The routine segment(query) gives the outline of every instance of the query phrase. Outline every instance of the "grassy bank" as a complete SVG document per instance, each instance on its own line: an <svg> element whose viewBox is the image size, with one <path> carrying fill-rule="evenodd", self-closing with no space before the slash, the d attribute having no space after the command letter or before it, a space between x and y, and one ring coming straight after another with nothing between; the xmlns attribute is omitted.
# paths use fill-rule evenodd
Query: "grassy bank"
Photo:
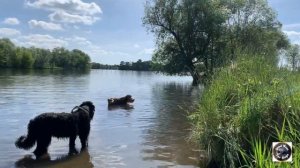
<svg viewBox="0 0 300 168"><path fill-rule="evenodd" d="M245 56L239 59L235 65L221 69L215 76L211 83L206 89L202 97L197 111L191 114L190 118L194 125L193 138L199 142L203 148L207 150L209 154L209 160L222 167L274 167L279 165L272 162L271 151L271 143L274 141L289 141L293 142L294 151L293 158L295 167L300 167L300 155L299 148L300 136L299 132L300 110L300 74L276 67L268 64L266 60L259 56L253 57ZM280 164L280 167L291 167L290 163Z"/></svg>

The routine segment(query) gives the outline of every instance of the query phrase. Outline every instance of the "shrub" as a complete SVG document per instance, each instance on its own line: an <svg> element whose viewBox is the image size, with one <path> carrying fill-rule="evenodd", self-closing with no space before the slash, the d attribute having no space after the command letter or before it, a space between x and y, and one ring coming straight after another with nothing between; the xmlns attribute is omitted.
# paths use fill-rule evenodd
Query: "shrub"
<svg viewBox="0 0 300 168"><path fill-rule="evenodd" d="M194 126L192 137L199 142L204 149L208 150L209 158L220 166L225 167L254 166L258 167L262 164L266 167L273 165L270 153L272 141L292 141L297 149L300 138L297 128L300 115L300 75L296 72L291 72L287 70L278 68L269 64L262 56L254 56L244 55L237 61L235 65L221 69L214 77L211 83L206 89L202 95L198 109L189 116ZM266 160L262 163L258 160L263 158Z"/></svg>

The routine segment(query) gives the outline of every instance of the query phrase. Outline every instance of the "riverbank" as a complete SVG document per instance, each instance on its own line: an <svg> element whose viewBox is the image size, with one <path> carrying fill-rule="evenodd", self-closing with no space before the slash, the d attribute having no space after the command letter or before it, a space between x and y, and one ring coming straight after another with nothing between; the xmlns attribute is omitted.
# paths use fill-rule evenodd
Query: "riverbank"
<svg viewBox="0 0 300 168"><path fill-rule="evenodd" d="M300 137L299 131L295 128L299 128L300 108L300 89L299 91L300 75L298 72L292 72L286 69L281 69L275 66L269 65L265 59L259 56L254 57L247 56L239 59L235 65L223 69L215 75L210 85L204 92L197 111L189 116L194 125L193 134L193 138L199 142L204 149L208 150L210 162L222 167L238 167L242 166L251 167L274 167L278 165L272 162L271 147L272 142L277 141L284 141L293 142L294 151L293 156L293 160L295 167L299 167L300 161L299 145ZM279 165L283 167L291 167L289 163Z"/></svg>

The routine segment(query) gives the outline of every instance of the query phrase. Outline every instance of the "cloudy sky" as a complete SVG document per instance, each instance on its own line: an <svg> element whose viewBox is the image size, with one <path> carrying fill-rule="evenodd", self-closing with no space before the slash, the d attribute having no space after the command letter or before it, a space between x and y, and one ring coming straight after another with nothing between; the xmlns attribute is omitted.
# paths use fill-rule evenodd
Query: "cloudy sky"
<svg viewBox="0 0 300 168"><path fill-rule="evenodd" d="M51 49L62 46L69 49L78 48L89 54L94 62L98 62L108 64L118 64L122 61L150 60L154 47L154 39L152 34L148 34L146 30L142 25L141 19L144 13L144 6L145 0L2 0L0 3L0 37L9 37L16 45L28 47L32 46ZM279 20L283 23L283 27L284 31L289 37L293 43L300 43L300 10L298 10L300 4L300 0L269 0L270 5L277 11Z"/></svg>
<svg viewBox="0 0 300 168"><path fill-rule="evenodd" d="M279 20L283 23L283 30L288 36L292 43L295 43L300 44L300 11L299 9L300 5L300 1L298 0L269 0L270 4L277 12Z"/></svg>

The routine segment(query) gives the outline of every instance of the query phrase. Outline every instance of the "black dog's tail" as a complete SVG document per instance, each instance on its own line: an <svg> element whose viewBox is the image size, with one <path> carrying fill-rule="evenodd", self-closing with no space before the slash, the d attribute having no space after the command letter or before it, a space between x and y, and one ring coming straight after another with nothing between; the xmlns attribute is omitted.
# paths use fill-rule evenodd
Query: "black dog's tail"
<svg viewBox="0 0 300 168"><path fill-rule="evenodd" d="M34 129L34 122L32 121L30 121L28 125L28 134L27 136L23 136L19 137L15 143L16 147L25 149L25 150L29 149L34 145L36 141L36 137Z"/></svg>

